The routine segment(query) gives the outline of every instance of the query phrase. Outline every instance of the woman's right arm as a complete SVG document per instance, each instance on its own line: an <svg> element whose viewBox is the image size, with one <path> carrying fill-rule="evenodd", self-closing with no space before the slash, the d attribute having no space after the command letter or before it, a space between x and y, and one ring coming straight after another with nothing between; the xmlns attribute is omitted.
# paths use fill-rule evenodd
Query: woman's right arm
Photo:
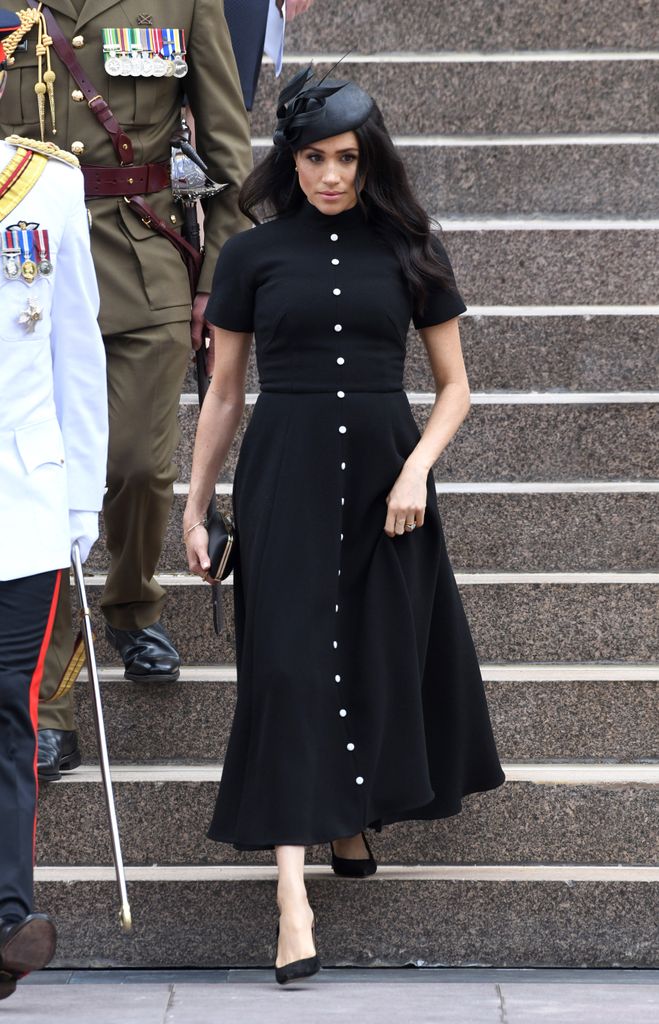
<svg viewBox="0 0 659 1024"><path fill-rule="evenodd" d="M195 439L189 495L183 519L183 531L189 568L193 573L204 577L210 565L208 554L208 536L206 530L200 525L203 521L219 475L239 426L245 403L245 381L250 349L251 333L241 333L215 328L215 363L213 377L201 410Z"/></svg>

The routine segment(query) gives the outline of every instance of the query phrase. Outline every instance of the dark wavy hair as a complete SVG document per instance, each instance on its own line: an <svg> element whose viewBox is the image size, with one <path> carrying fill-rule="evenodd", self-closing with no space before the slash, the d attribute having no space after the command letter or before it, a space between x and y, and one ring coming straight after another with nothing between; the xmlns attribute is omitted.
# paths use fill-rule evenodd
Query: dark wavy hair
<svg viewBox="0 0 659 1024"><path fill-rule="evenodd" d="M440 247L434 246L430 218L416 198L410 185L404 163L392 141L379 108L374 104L372 112L364 123L354 130L360 146L356 183L358 201L376 232L395 252L417 307L422 312L429 286L436 285L455 290L456 286L450 266L444 258ZM306 198L298 184L292 149L275 146L247 177L239 194L239 206L242 212L257 225L263 220L291 213L300 208Z"/></svg>

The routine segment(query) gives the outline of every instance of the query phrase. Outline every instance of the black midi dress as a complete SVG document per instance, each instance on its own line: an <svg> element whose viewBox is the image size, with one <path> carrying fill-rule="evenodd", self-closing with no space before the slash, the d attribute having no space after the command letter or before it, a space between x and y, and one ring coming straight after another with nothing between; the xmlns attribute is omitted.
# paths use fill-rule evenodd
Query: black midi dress
<svg viewBox="0 0 659 1024"><path fill-rule="evenodd" d="M237 704L209 837L245 849L316 844L400 820L441 818L459 812L463 795L498 787L504 780L494 742L477 658L447 553L437 507L433 476L429 474L425 526L392 540L384 532L386 498L419 436L402 383L408 329L412 316L417 328L441 323L465 311L459 293L433 286L422 313L416 311L394 251L377 236L360 206L336 215L324 215L305 200L301 209L231 238L220 255L207 314L211 323L231 331L254 332L261 389L241 446L234 482L234 511L239 542L234 584L238 679Z"/></svg>

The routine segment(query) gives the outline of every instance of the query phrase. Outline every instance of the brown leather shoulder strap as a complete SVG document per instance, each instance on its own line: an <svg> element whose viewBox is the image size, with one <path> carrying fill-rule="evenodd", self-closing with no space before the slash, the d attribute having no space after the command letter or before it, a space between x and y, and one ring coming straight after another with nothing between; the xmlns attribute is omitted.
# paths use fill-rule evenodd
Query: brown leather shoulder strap
<svg viewBox="0 0 659 1024"><path fill-rule="evenodd" d="M134 157L132 143L117 121L107 103L90 80L76 58L74 51L48 7L43 6L42 11L55 51L88 101L88 106L110 138L120 163L124 165L133 163ZM38 0L27 0L28 5L33 8L39 8Z"/></svg>

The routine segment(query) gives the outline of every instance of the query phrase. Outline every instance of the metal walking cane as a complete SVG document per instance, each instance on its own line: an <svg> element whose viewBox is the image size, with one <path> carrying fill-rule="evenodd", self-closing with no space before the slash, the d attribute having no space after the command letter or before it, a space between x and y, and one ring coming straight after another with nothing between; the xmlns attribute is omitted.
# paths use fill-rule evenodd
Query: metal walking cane
<svg viewBox="0 0 659 1024"><path fill-rule="evenodd" d="M94 646L90 612L87 602L80 551L77 542L74 542L71 553L75 582L80 606L81 630L86 656L89 681L91 686L95 728L100 765L110 829L112 850L121 904L120 921L122 929L127 932L132 929L132 919L127 890L113 790L107 747L102 704Z"/></svg>

